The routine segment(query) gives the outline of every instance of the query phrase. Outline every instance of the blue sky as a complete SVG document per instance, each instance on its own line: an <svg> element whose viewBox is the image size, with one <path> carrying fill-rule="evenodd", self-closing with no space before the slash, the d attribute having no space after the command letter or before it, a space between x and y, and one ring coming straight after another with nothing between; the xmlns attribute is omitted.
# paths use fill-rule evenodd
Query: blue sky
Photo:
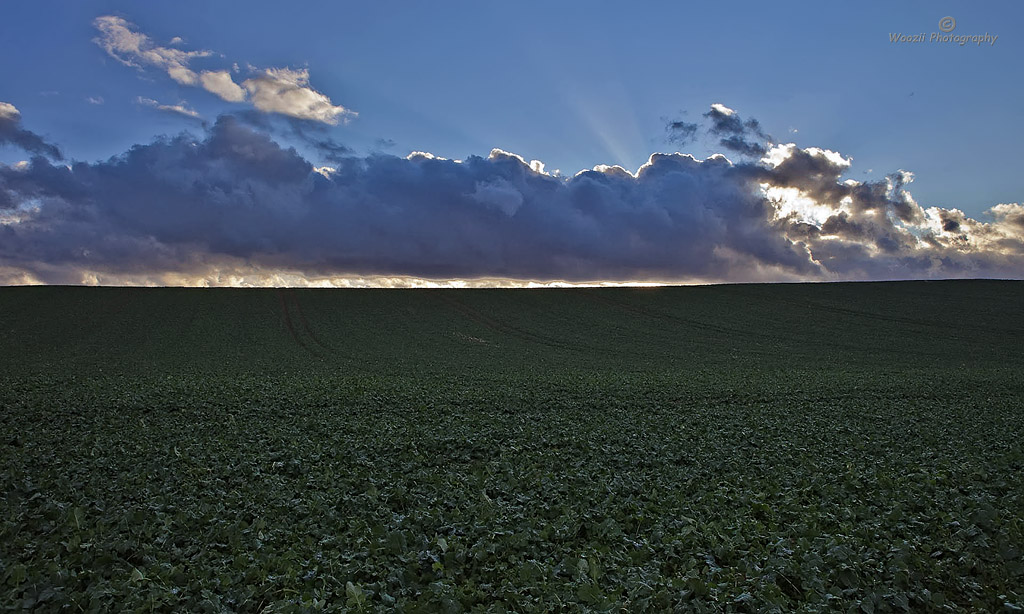
<svg viewBox="0 0 1024 614"><path fill-rule="evenodd" d="M261 128L315 166L329 164L307 135L345 147L349 156L406 155L415 150L459 160L500 148L568 176L602 163L635 171L655 152L691 152L698 160L722 152L735 162L743 158L721 147L719 136L703 129L683 144L668 141L667 122L675 120L706 125L709 106L717 102L759 122L768 145L786 143L835 151L852 160L840 177L872 182L901 169L913 172L912 196L920 206L959 210L968 217L991 221L991 206L1022 202L1019 149L1024 136L1024 82L1019 78L1024 50L1024 6L1018 3L899 2L852 7L836 3L641 3L637 5L585 2L332 2L303 4L192 2L43 2L7 5L0 29L1 99L19 111L21 127L60 147L68 160L95 163L184 130L201 139L221 115L249 112L267 119ZM252 92L241 102L228 102L200 85L179 83L159 66L105 50L96 19L116 16L155 46L184 52L209 51L187 63L195 73L226 71L238 85L273 69L308 72L305 87L352 113L335 116L337 123L305 121L306 138L297 135L287 113L259 110ZM955 35L998 35L994 43L892 43L891 34L933 33L944 16L956 18ZM0 146L0 161L11 167L28 156L17 146ZM171 107L195 113L189 118Z"/></svg>

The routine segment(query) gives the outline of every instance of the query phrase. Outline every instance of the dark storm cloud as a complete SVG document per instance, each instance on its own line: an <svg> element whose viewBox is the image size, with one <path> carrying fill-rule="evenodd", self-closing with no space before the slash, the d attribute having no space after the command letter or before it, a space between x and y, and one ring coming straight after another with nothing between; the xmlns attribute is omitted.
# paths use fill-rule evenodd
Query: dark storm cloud
<svg viewBox="0 0 1024 614"><path fill-rule="evenodd" d="M344 158L354 155L354 150L330 138L312 140L310 144L317 150L326 161L336 163L340 161Z"/></svg>
<svg viewBox="0 0 1024 614"><path fill-rule="evenodd" d="M744 121L736 112L716 102L704 116L712 122L709 130L711 134L722 137L719 142L722 147L742 155L759 157L767 152L766 144L771 142L771 137L763 131L758 121L752 118Z"/></svg>
<svg viewBox="0 0 1024 614"><path fill-rule="evenodd" d="M770 138L761 129L759 122L755 118L744 121L735 112L721 105L716 104L703 116L711 119L712 125L710 129L713 134L726 135L735 135L744 136L750 134L764 138Z"/></svg>
<svg viewBox="0 0 1024 614"><path fill-rule="evenodd" d="M706 122L703 127L704 132L718 138L718 144L728 151L744 156L759 158L767 152L772 140L771 136L766 133L756 119L743 119L733 110L719 103L715 103L703 116ZM665 127L668 142L682 147L694 141L702 128L700 124L677 120L669 120Z"/></svg>
<svg viewBox="0 0 1024 614"><path fill-rule="evenodd" d="M63 160L63 155L58 147L47 142L40 136L26 129L21 126L21 114L14 105L4 102L0 102L0 145L10 144L20 148L30 153L45 156L55 160Z"/></svg>
<svg viewBox="0 0 1024 614"><path fill-rule="evenodd" d="M724 148L742 155L754 157L759 157L763 155L767 152L767 148L761 144L747 141L741 136L734 135L721 139L719 142Z"/></svg>
<svg viewBox="0 0 1024 614"><path fill-rule="evenodd" d="M942 230L945 232L956 232L960 230L960 225L959 221L948 216L942 216Z"/></svg>
<svg viewBox="0 0 1024 614"><path fill-rule="evenodd" d="M296 118L284 118L290 127L292 134L312 146L325 161L336 163L342 159L350 156L354 153L352 149L336 141L327 135L327 127L322 123Z"/></svg>
<svg viewBox="0 0 1024 614"><path fill-rule="evenodd" d="M254 110L242 110L222 115L221 118L230 117L263 131L270 132L274 132L274 123L271 116Z"/></svg>
<svg viewBox="0 0 1024 614"><path fill-rule="evenodd" d="M569 178L549 175L515 155L499 150L457 162L418 152L403 158L379 152L360 158L338 150L331 168L320 167L274 141L260 117L223 116L199 138L186 134L139 145L108 161L56 166L40 155L23 165L0 167L0 275L10 271L51 283L78 283L98 271L113 279L147 275L149 279L233 283L232 271L291 271L307 278L353 275L562 280L692 280L725 281L1019 275L1024 261L1024 206L1006 204L991 209L992 223L981 223L953 210L920 208L905 188L911 176L901 171L877 182L861 183L840 180L849 163L836 153L791 145L772 148L761 163L733 164L720 155L701 161L682 154L655 154L635 175L617 167L600 167ZM813 203L821 216L817 222L781 196L769 197L766 189L788 190ZM319 131L305 130L306 137L328 139ZM959 224L957 234L945 230L951 220Z"/></svg>
<svg viewBox="0 0 1024 614"><path fill-rule="evenodd" d="M787 148L786 157L770 171L764 170L765 175L773 185L796 188L806 193L815 200L832 202L850 194L850 188L838 181L849 165L848 161L827 156L821 150L792 148ZM878 192L880 184L866 183L867 188L866 193ZM880 193L884 196L884 190Z"/></svg>
<svg viewBox="0 0 1024 614"><path fill-rule="evenodd" d="M229 115L240 121L264 132L273 134L289 136L303 142L314 150L322 161L336 163L355 154L354 150L328 136L328 130L323 124L307 120L287 117L276 120L265 114L254 111L242 111Z"/></svg>
<svg viewBox="0 0 1024 614"><path fill-rule="evenodd" d="M163 267L185 252L230 256L266 267L284 267L322 274L349 272L447 277L491 276L576 279L745 276L745 263L755 262L797 275L816 274L804 251L770 230L771 209L723 158L701 162L686 156L655 155L636 177L621 170L590 171L568 180L539 173L515 155L496 150L487 158L473 156L461 162L419 155L402 158L384 154L341 159L334 172L315 173L312 164L236 118L222 116L202 140L181 136L138 146L110 161L56 168L38 157L26 168L0 167L0 177L16 201L34 200L39 210L24 222L5 226L0 256L8 265L38 262L134 272Z"/></svg>

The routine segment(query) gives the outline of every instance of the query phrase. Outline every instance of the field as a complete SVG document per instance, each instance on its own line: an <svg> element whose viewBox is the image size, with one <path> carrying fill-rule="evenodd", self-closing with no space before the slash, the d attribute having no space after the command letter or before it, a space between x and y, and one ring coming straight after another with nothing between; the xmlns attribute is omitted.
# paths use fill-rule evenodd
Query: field
<svg viewBox="0 0 1024 614"><path fill-rule="evenodd" d="M1024 600L1024 282L954 281L613 289L477 290L397 290L1 288L0 301L0 607L8 611L369 612L821 612L1018 612Z"/></svg>

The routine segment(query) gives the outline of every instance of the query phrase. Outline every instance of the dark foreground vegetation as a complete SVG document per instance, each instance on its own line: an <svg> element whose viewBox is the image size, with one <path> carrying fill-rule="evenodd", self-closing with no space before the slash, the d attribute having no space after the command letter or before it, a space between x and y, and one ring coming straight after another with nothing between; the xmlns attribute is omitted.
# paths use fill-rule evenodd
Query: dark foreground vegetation
<svg viewBox="0 0 1024 614"><path fill-rule="evenodd" d="M567 611L693 612L1016 612L1024 600L1024 282L967 281L630 289L514 290L259 290L0 288L0 607L10 611L367 612Z"/></svg>

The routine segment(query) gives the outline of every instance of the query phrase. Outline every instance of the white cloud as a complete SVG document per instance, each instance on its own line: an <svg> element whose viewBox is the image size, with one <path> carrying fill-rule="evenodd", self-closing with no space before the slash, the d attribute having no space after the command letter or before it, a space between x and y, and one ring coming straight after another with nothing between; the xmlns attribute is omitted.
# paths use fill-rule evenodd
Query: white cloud
<svg viewBox="0 0 1024 614"><path fill-rule="evenodd" d="M211 56L212 52L203 50L197 51L185 51L157 45L146 35L134 30L134 25L122 18L114 16L102 16L93 21L94 25L102 35L93 40L112 57L126 65L135 67L154 66L166 71L171 78L183 85L198 85L198 75L186 66L193 58Z"/></svg>
<svg viewBox="0 0 1024 614"><path fill-rule="evenodd" d="M104 99L102 96L90 97L92 96L86 98L86 101L91 104L100 105L104 104Z"/></svg>
<svg viewBox="0 0 1024 614"><path fill-rule="evenodd" d="M19 110L12 104L5 102L0 102L0 118L17 120L20 116Z"/></svg>
<svg viewBox="0 0 1024 614"><path fill-rule="evenodd" d="M323 166L317 167L313 166L313 171L319 174L325 178L330 179L332 175L336 173L337 169L333 167L327 166Z"/></svg>
<svg viewBox="0 0 1024 614"><path fill-rule="evenodd" d="M820 203L804 194L798 188L773 186L767 183L761 185L762 192L775 208L775 219L781 219L791 216L795 216L796 221L810 223L820 227L825 221L839 210L843 210L848 207L848 202L841 202L838 207Z"/></svg>
<svg viewBox="0 0 1024 614"><path fill-rule="evenodd" d="M766 164L771 168L775 168L790 158L798 149L795 143L787 143L785 144L778 144L771 147L761 159L760 162Z"/></svg>
<svg viewBox="0 0 1024 614"><path fill-rule="evenodd" d="M198 112L191 108L184 102L180 102L176 105L170 105L162 104L153 99L142 97L141 96L136 99L137 103L155 108L159 110L179 114L191 118L197 119L201 117Z"/></svg>
<svg viewBox="0 0 1024 614"><path fill-rule="evenodd" d="M447 160L447 158L440 157L433 154L429 152L419 151L412 151L404 158L407 160L415 160L419 159L434 160ZM496 151L501 151L499 150L493 150Z"/></svg>
<svg viewBox="0 0 1024 614"><path fill-rule="evenodd" d="M126 65L140 68L151 66L164 70L170 78L182 85L201 87L228 102L244 102L248 98L256 109L334 125L356 113L340 105L335 105L328 96L310 87L308 69L273 68L261 69L248 64L249 70L257 74L238 85L227 70L209 70L198 73L188 66L193 59L215 55L211 50L188 51L156 45L149 36L138 31L135 25L118 16L102 16L92 22L101 33L94 41L112 57ZM177 36L170 40L170 45L179 45L185 41ZM232 71L239 72L238 63L232 63Z"/></svg>
<svg viewBox="0 0 1024 614"><path fill-rule="evenodd" d="M309 87L309 75L306 69L295 70L285 68L265 69L261 75L244 81L241 86L250 94L253 105L259 110L266 112L274 112L302 119L318 121L333 125L338 124L338 117L353 116L357 114L339 105L334 105L329 97Z"/></svg>
<svg viewBox="0 0 1024 614"><path fill-rule="evenodd" d="M226 101L233 102L243 102L246 98L246 92L237 84L231 78L229 71L224 70L222 71L205 71L201 73L200 78L203 88L210 92L215 94Z"/></svg>
<svg viewBox="0 0 1024 614"><path fill-rule="evenodd" d="M614 165L598 164L593 167L592 171L608 175L624 177L624 176L633 177L634 175L629 171L620 165Z"/></svg>
<svg viewBox="0 0 1024 614"><path fill-rule="evenodd" d="M833 165L838 168L847 169L852 165L852 157L844 157L841 153L826 149L815 147L809 147L804 150L811 155L823 157Z"/></svg>
<svg viewBox="0 0 1024 614"><path fill-rule="evenodd" d="M1005 204L998 204L990 208L987 213L995 219L997 224L1006 229L1006 233L1019 239L1024 239L1024 205L1017 203L1009 203Z"/></svg>
<svg viewBox="0 0 1024 614"><path fill-rule="evenodd" d="M724 115L729 116L736 114L734 110L720 103L712 103L711 108L720 113Z"/></svg>

